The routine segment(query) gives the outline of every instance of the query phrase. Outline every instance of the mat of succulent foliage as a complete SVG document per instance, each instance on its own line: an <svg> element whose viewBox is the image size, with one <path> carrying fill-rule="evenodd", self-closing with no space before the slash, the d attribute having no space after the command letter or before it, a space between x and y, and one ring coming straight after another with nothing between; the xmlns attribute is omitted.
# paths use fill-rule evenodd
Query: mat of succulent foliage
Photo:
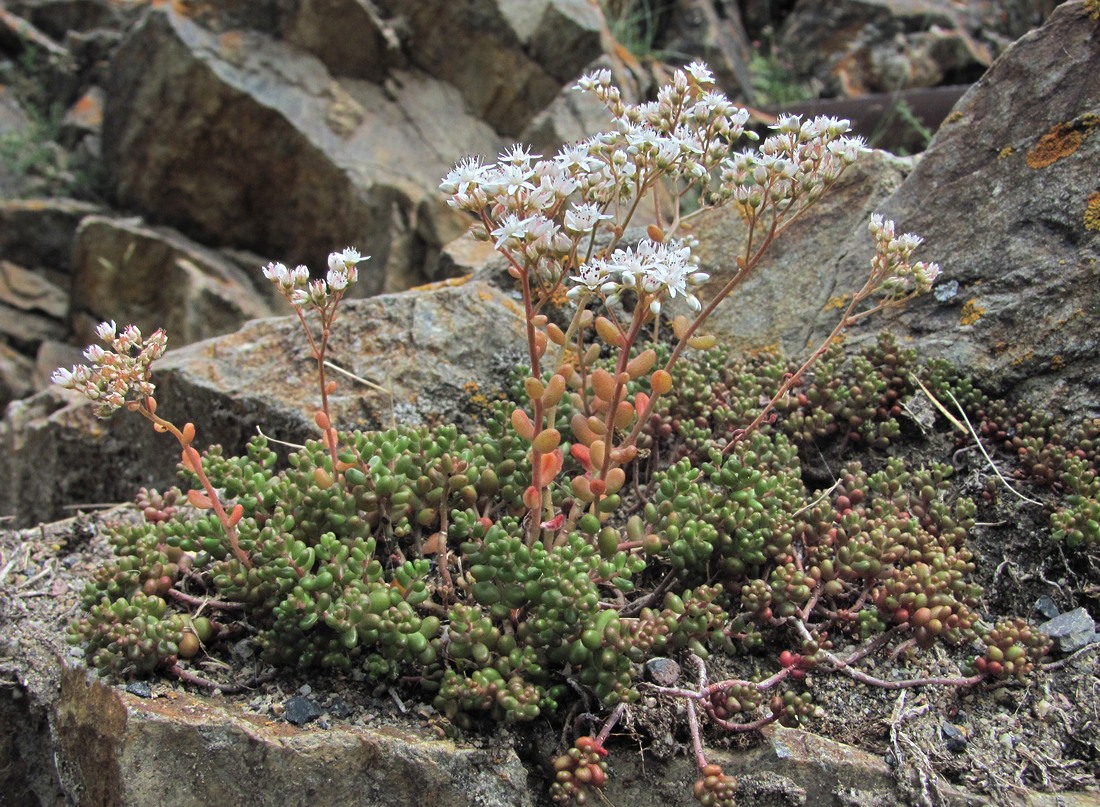
<svg viewBox="0 0 1100 807"><path fill-rule="evenodd" d="M362 671L371 682L425 698L456 727L550 716L565 721L568 739L552 763L554 800L584 804L608 776L607 738L641 702L678 702L699 774L692 791L703 805L732 804L737 783L706 757L705 737L828 719L817 693L828 680L890 693L942 691L1029 679L1051 644L1020 616L989 617L968 539L984 499L1003 495L998 478L969 493L955 470L975 436L1016 455L1020 475L1058 499L1049 534L1071 551L1098 541L1097 425L1071 432L989 400L941 362L921 362L887 338L846 358L842 332L873 312L928 290L939 267L909 261L920 240L875 216L870 224L877 248L866 285L854 293L833 334L801 365L771 355L733 356L702 330L708 315L734 291L786 225L821 196L862 149L840 120L783 118L759 147L734 153L747 116L715 92L705 67L691 64L651 104L625 105L605 71L578 83L606 103L616 128L544 161L516 146L490 165L466 158L441 187L507 259L526 311L528 362L482 414L482 431L406 426L373 433L341 431L329 415L325 352L342 295L364 259L353 249L331 255L325 280L273 263L264 272L295 307L312 348L320 381L319 439L293 452L284 466L262 436L239 458L193 448L195 425L176 426L158 417L149 367L163 349L164 336L101 325L106 348L89 348L91 366L58 372L57 380L92 397L104 414L126 407L179 441L183 490L142 493L143 522L114 530L115 559L94 572L70 635L100 672L119 677L165 671L194 684L229 691L244 682L197 672L197 660L219 657L245 637L270 664ZM744 214L751 233L732 280L705 304L692 291L705 278L691 259L689 199L696 209L730 203ZM920 401L940 406L939 424L957 424L958 452L910 463L898 443L928 439L934 428L913 414ZM640 244L620 245L643 199L658 213ZM642 675L648 661L678 660L679 675ZM664 318L678 296L693 314Z"/></svg>

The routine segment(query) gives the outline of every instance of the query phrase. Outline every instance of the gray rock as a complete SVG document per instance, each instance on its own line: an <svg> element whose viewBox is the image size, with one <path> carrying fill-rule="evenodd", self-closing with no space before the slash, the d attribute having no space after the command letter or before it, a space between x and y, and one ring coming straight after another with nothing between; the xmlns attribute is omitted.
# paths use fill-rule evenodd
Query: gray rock
<svg viewBox="0 0 1100 807"><path fill-rule="evenodd" d="M835 266L848 256L850 234L865 229L868 218L901 184L912 167L912 162L878 150L857 160L818 204L793 223L769 249L758 267L735 293L716 309L703 330L717 334L723 342L737 347L754 348L769 345L780 345L788 355L801 356L832 328L840 315L836 298L851 288L837 283ZM701 241L697 250L703 269L712 275L700 296L704 299L717 292L731 278L736 256L744 251L747 229L741 216L732 209L725 208L700 216L692 233Z"/></svg>
<svg viewBox="0 0 1100 807"><path fill-rule="evenodd" d="M8 261L0 260L0 337L6 343L21 349L31 356L43 340L63 338L67 329L64 321L68 306L68 295L38 272L31 271Z"/></svg>
<svg viewBox="0 0 1100 807"><path fill-rule="evenodd" d="M874 92L889 92L907 88L964 83L977 79L1008 44L1042 20L1056 4L1048 2L1015 3L1011 13L1003 3L983 2L961 4L940 0L842 0L830 3L799 2L784 21L778 37L778 52L791 63L794 76L821 81L824 94L851 96Z"/></svg>
<svg viewBox="0 0 1100 807"><path fill-rule="evenodd" d="M485 750L454 744L410 725L388 731L343 726L319 733L262 720L210 698L143 699L86 679L83 670L62 670L54 709L57 759L70 800L56 803L102 804L118 807L168 803L182 807L212 803L239 803L245 793L249 804L277 807L326 803L380 807L425 801L457 806L516 807L534 804L526 786L526 771L512 747L496 741Z"/></svg>
<svg viewBox="0 0 1100 807"><path fill-rule="evenodd" d="M415 66L454 85L474 113L503 135L514 137L521 133L537 113L554 99L562 85L575 79L600 52L601 17L593 4L578 0L466 0L459 2L410 4L400 0L375 0L375 5L400 22L406 33L409 58ZM456 47L456 32L461 32L461 47Z"/></svg>
<svg viewBox="0 0 1100 807"><path fill-rule="evenodd" d="M72 284L74 329L79 343L95 342L94 324L106 320L137 325L146 335L164 327L172 344L179 346L234 330L248 320L290 311L284 302L276 303L271 286L256 267L250 276L218 254L169 229L147 227L137 220L90 216L83 221L77 233Z"/></svg>
<svg viewBox="0 0 1100 807"><path fill-rule="evenodd" d="M317 57L255 30L214 32L164 6L151 10L119 47L108 84L103 133L104 157L113 195L154 223L171 225L204 243L250 249L290 264L303 263L320 270L329 252L351 244L374 257L358 293L376 293L387 286L389 273L421 272L443 243L425 243L424 235L434 230L416 221L419 214L458 216L443 205L420 206L424 199L437 200L439 179L467 153L495 154L501 143L492 130L469 114L458 91L420 71L392 71L384 87L364 81L335 79Z"/></svg>
<svg viewBox="0 0 1100 807"><path fill-rule="evenodd" d="M1055 642L1055 649L1062 654L1069 654L1096 640L1096 625L1083 606L1061 614L1039 625L1038 629L1049 636Z"/></svg>
<svg viewBox="0 0 1100 807"><path fill-rule="evenodd" d="M1079 417L1100 414L1100 356L1097 321L1100 299L1095 270L1100 260L1100 203L1095 196L1096 166L1100 160L1100 83L1094 79L1095 26L1081 1L1061 4L1043 27L1024 36L1003 54L984 77L961 99L909 177L881 209L902 228L925 237L919 257L941 261L945 279L959 282L957 297L944 303L929 295L878 325L907 334L921 354L945 357L997 394L1010 392L1034 405ZM852 249L855 267L869 258L869 246ZM858 275L849 268L839 278L841 288L849 288Z"/></svg>
<svg viewBox="0 0 1100 807"><path fill-rule="evenodd" d="M288 723L297 726L304 725L319 718L323 713L313 699L300 695L289 698L284 705L284 717Z"/></svg>
<svg viewBox="0 0 1100 807"><path fill-rule="evenodd" d="M2 342L0 342L0 409L4 408L13 400L24 397L32 393L34 389L33 379L34 373L34 365L30 359Z"/></svg>
<svg viewBox="0 0 1100 807"><path fill-rule="evenodd" d="M75 234L80 222L87 216L106 212L104 207L95 203L63 198L40 199L0 199L0 255L9 260L27 267L41 267L47 270L56 284L66 284L72 263Z"/></svg>

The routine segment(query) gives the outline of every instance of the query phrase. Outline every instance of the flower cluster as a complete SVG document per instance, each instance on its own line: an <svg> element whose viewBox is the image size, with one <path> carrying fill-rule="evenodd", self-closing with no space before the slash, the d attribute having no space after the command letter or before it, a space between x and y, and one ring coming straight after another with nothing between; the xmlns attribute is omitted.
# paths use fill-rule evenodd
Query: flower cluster
<svg viewBox="0 0 1100 807"><path fill-rule="evenodd" d="M91 365L75 365L70 371L60 367L52 376L52 380L61 387L77 391L95 403L96 415L106 417L124 406L136 406L153 397L156 388L151 379L151 365L166 351L167 337L164 331L159 329L145 340L137 326L129 325L118 334L116 324L112 321L101 323L96 330L97 335L110 349L94 345L89 346L84 353Z"/></svg>
<svg viewBox="0 0 1100 807"><path fill-rule="evenodd" d="M271 281L296 310L308 305L318 309L324 309L337 300L349 285L358 279L358 263L368 260L370 256L361 256L356 249L349 247L338 253L331 253L328 258L328 268L325 279L312 280L307 266L300 265L291 270L281 263L273 262L263 268L263 275Z"/></svg>

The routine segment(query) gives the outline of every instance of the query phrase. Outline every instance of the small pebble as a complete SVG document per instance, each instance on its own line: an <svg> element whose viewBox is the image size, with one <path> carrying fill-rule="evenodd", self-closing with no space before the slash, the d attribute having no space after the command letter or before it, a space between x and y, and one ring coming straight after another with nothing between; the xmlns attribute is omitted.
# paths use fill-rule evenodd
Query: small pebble
<svg viewBox="0 0 1100 807"><path fill-rule="evenodd" d="M151 698L153 695L150 685L143 681L138 681L130 684L125 688L127 692L135 696L142 698Z"/></svg>
<svg viewBox="0 0 1100 807"><path fill-rule="evenodd" d="M664 658L655 658L646 662L644 666L644 673L647 680L659 686L671 686L680 678L681 670L680 665L672 659Z"/></svg>
<svg viewBox="0 0 1100 807"><path fill-rule="evenodd" d="M1035 611L1045 619L1050 620L1058 616L1060 612L1057 606L1049 596L1044 595L1037 600L1034 606Z"/></svg>
<svg viewBox="0 0 1100 807"><path fill-rule="evenodd" d="M941 725L941 730L945 745L948 750L954 753L959 753L966 749L968 740L967 733L963 728L944 721Z"/></svg>
<svg viewBox="0 0 1100 807"><path fill-rule="evenodd" d="M294 725L303 725L320 717L322 713L315 702L309 698L302 696L296 696L286 700L284 715L286 721Z"/></svg>

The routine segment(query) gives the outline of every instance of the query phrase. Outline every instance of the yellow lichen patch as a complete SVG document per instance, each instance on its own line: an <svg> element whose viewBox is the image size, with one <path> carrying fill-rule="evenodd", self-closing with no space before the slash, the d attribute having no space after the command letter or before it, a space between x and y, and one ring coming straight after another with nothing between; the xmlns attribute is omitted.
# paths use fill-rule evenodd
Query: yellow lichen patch
<svg viewBox="0 0 1100 807"><path fill-rule="evenodd" d="M474 275L471 273L466 275L432 282L416 286L410 288L409 291L432 291L441 289L461 286L468 282Z"/></svg>
<svg viewBox="0 0 1100 807"><path fill-rule="evenodd" d="M1045 133L1029 151L1027 155L1027 163L1030 168L1035 169L1045 168L1055 162L1076 152L1084 141L1100 123L1100 116L1088 114L1074 121L1057 124Z"/></svg>
<svg viewBox="0 0 1100 807"><path fill-rule="evenodd" d="M998 152L997 159L999 160L1004 159L1012 155L1015 151L1014 147L1010 146L1005 146Z"/></svg>
<svg viewBox="0 0 1100 807"><path fill-rule="evenodd" d="M556 308L563 308L571 302L567 296L567 290L564 285L558 285L550 295L548 301L549 305Z"/></svg>
<svg viewBox="0 0 1100 807"><path fill-rule="evenodd" d="M1085 0L1084 9L1092 21L1096 22L1100 22L1100 0Z"/></svg>
<svg viewBox="0 0 1100 807"><path fill-rule="evenodd" d="M972 326L982 318L986 312L985 308L978 305L976 299L970 299L964 303L960 317L960 325L965 326Z"/></svg>
<svg viewBox="0 0 1100 807"><path fill-rule="evenodd" d="M963 118L963 113L957 110L950 113L945 119L945 123L953 123L958 121Z"/></svg>
<svg viewBox="0 0 1100 807"><path fill-rule="evenodd" d="M1065 360L1063 356L1059 354L1057 354L1051 357L1050 364L1051 368L1055 370L1061 369L1065 364Z"/></svg>
<svg viewBox="0 0 1100 807"><path fill-rule="evenodd" d="M1087 230L1100 231L1100 190L1090 195L1087 199L1083 219L1084 226Z"/></svg>
<svg viewBox="0 0 1100 807"><path fill-rule="evenodd" d="M850 295L846 293L841 295L832 297L828 300L823 308L823 311L827 311L840 310L846 307L850 299Z"/></svg>

